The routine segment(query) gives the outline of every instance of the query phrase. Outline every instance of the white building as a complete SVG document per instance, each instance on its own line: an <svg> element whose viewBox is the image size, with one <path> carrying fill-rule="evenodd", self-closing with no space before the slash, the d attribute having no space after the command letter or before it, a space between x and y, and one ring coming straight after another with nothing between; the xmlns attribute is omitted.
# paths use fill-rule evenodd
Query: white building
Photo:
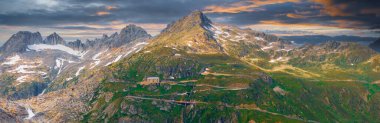
<svg viewBox="0 0 380 123"><path fill-rule="evenodd" d="M146 81L150 83L159 83L160 81L159 77L147 77Z"/></svg>

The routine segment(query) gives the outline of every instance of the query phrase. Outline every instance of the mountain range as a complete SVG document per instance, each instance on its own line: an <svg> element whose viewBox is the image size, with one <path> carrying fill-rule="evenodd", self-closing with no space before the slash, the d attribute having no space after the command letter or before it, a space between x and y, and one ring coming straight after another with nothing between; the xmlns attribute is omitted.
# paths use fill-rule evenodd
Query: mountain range
<svg viewBox="0 0 380 123"><path fill-rule="evenodd" d="M380 54L368 47L352 42L344 42L330 41L317 44L307 44L303 45L272 35L248 29L241 29L235 26L212 22L201 11L196 11L168 25L161 33L154 37L150 36L144 29L135 25L128 25L119 32L109 36L105 35L95 40L67 42L55 33L43 39L38 32L34 33L23 31L13 35L1 48L0 65L0 85L0 116L4 122L374 122L379 121L380 109L379 101L380 83ZM159 77L161 83L151 83L146 79Z"/></svg>
<svg viewBox="0 0 380 123"><path fill-rule="evenodd" d="M293 41L296 43L302 44L306 43L313 44L317 44L324 43L329 41L346 42L355 42L364 45L368 45L373 42L377 40L377 38L373 37L368 37L350 36L346 35L334 36L316 35L305 35L303 36L282 36L281 38L288 40Z"/></svg>

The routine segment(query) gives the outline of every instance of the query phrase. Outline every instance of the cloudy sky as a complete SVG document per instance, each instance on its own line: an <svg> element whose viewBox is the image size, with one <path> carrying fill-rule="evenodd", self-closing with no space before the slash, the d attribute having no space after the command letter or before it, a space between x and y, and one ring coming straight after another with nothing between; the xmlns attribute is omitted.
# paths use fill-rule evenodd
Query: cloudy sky
<svg viewBox="0 0 380 123"><path fill-rule="evenodd" d="M100 37L103 33L108 34L118 31L127 24L136 24L146 29L150 34L155 35L159 33L167 24L180 18L195 10L202 10L212 21L236 25L243 28L249 28L282 36L293 35L313 35L318 34L334 36L337 35L351 35L369 37L380 37L380 0L0 0L0 44L5 41L13 34L21 30L42 32L43 37L56 32L67 40L82 39Z"/></svg>

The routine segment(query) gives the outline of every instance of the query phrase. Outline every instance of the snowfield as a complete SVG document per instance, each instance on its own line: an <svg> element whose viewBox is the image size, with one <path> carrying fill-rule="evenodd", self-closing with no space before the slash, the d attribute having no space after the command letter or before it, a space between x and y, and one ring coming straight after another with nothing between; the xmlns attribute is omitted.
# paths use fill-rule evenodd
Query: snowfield
<svg viewBox="0 0 380 123"><path fill-rule="evenodd" d="M48 74L46 72L38 71L29 71L25 69L35 68L38 66L23 65L21 65L19 66L15 69L10 71L10 72L17 73L28 74L32 74L36 73L39 74L44 75Z"/></svg>
<svg viewBox="0 0 380 123"><path fill-rule="evenodd" d="M32 45L28 45L28 48L31 50L40 51L47 50L51 49L49 50L58 50L63 51L70 54L77 56L83 56L84 52L85 54L86 52L77 51L72 49L71 48L60 44L56 45L40 44L34 44Z"/></svg>

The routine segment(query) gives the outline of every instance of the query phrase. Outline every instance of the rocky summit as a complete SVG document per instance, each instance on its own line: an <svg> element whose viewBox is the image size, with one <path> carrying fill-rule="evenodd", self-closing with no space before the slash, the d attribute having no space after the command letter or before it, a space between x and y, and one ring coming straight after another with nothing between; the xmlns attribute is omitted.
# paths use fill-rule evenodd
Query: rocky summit
<svg viewBox="0 0 380 123"><path fill-rule="evenodd" d="M275 35L268 34L250 29L242 29L236 26L213 22L200 11L195 11L170 24L159 34L153 37L142 28L135 25L128 25L119 32L109 35L105 34L93 40L66 42L58 34L54 33L43 40L40 33L20 32L12 36L1 49L3 59L0 62L0 122L375 122L380 120L379 92L380 74L380 54L367 46L352 42L344 42L328 41L317 44L298 44L293 41L285 40Z"/></svg>
<svg viewBox="0 0 380 123"><path fill-rule="evenodd" d="M46 38L43 42L46 44L53 44L51 45L61 44L65 45L65 43L66 43L64 39L60 37L57 33L54 32L54 33L46 37Z"/></svg>
<svg viewBox="0 0 380 123"><path fill-rule="evenodd" d="M19 31L19 32L11 36L11 38L6 41L6 42L0 49L1 53L5 55L11 54L15 52L22 52L26 51L27 47L27 45L34 44L42 43L42 37L40 33L38 32L33 33L28 31Z"/></svg>

